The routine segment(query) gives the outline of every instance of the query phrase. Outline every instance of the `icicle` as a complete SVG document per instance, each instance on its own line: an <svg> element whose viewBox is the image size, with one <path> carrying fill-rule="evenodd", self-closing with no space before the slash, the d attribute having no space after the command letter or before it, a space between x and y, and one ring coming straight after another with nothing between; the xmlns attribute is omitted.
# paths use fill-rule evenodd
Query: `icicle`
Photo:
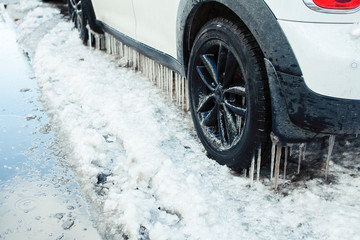
<svg viewBox="0 0 360 240"><path fill-rule="evenodd" d="M170 88L169 89L170 99L172 102L173 98L173 85L174 77L174 73L171 69L169 79L169 81Z"/></svg>
<svg viewBox="0 0 360 240"><path fill-rule="evenodd" d="M147 58L147 63L148 73L148 77L153 84L152 71L152 66L151 62L149 58Z"/></svg>
<svg viewBox="0 0 360 240"><path fill-rule="evenodd" d="M272 145L271 154L271 158L270 175L270 180L273 180L274 172L274 167L276 152L276 148L278 141L274 134L272 132L271 134Z"/></svg>
<svg viewBox="0 0 360 240"><path fill-rule="evenodd" d="M299 146L299 154L298 167L297 174L300 174L301 165L301 161L305 160L306 145L307 144L303 143Z"/></svg>
<svg viewBox="0 0 360 240"><path fill-rule="evenodd" d="M276 148L276 144L273 142L272 144L271 157L270 173L270 180L274 180L273 179L274 166L275 160Z"/></svg>
<svg viewBox="0 0 360 240"><path fill-rule="evenodd" d="M117 55L117 45L116 47L117 43L117 39L113 37L112 42L112 55Z"/></svg>
<svg viewBox="0 0 360 240"><path fill-rule="evenodd" d="M136 68L136 59L134 50L131 48L130 52L131 50L131 68L134 72Z"/></svg>
<svg viewBox="0 0 360 240"><path fill-rule="evenodd" d="M284 171L283 169L284 173L283 180L286 180L287 170L287 165L289 153L289 148L291 149L291 147L288 147L289 146L285 147L285 152L284 167Z"/></svg>
<svg viewBox="0 0 360 240"><path fill-rule="evenodd" d="M173 79L172 78L172 72L169 68L168 70L167 77L167 94L170 100L172 99L172 84L171 84Z"/></svg>
<svg viewBox="0 0 360 240"><path fill-rule="evenodd" d="M86 27L88 31L89 45L88 45L91 50L92 48L92 33L90 28L87 24L87 27Z"/></svg>
<svg viewBox="0 0 360 240"><path fill-rule="evenodd" d="M282 147L281 145L277 145L276 157L275 172L275 190L277 190L278 186L279 177L280 169L280 164L282 152Z"/></svg>
<svg viewBox="0 0 360 240"><path fill-rule="evenodd" d="M182 87L183 87L182 92L183 96L182 94L182 103L183 109L186 109L186 79L184 78L182 78Z"/></svg>
<svg viewBox="0 0 360 240"><path fill-rule="evenodd" d="M182 110L189 110L189 102L187 96L188 96L187 81L185 77L163 65L156 62L118 40L106 32L104 35L89 31L90 45L91 47L93 45L95 49L106 49L106 53L118 56L121 60L121 66L125 66L135 71L139 71L145 76L154 84L164 92L170 100L175 102ZM91 33L93 37L90 37Z"/></svg>
<svg viewBox="0 0 360 240"><path fill-rule="evenodd" d="M258 150L257 157L257 182L261 181L260 180L260 176L261 160L261 145Z"/></svg>
<svg viewBox="0 0 360 240"><path fill-rule="evenodd" d="M106 50L105 36L106 35L102 34L100 36L100 50Z"/></svg>
<svg viewBox="0 0 360 240"><path fill-rule="evenodd" d="M161 88L163 92L165 89L165 77L164 73L165 75L165 70L163 65L159 65L162 67L160 67L161 71Z"/></svg>
<svg viewBox="0 0 360 240"><path fill-rule="evenodd" d="M161 76L161 66L157 64L156 63L157 67L157 78L158 76L157 81L157 85L161 90L161 79L162 81Z"/></svg>
<svg viewBox="0 0 360 240"><path fill-rule="evenodd" d="M127 45L125 48L126 49L126 53L127 67L129 67L130 69L131 65L131 54L130 49Z"/></svg>
<svg viewBox="0 0 360 240"><path fill-rule="evenodd" d="M149 71L150 78L152 83L154 83L153 67L153 63L151 62L154 62L150 59L148 59L148 61L150 72Z"/></svg>
<svg viewBox="0 0 360 240"><path fill-rule="evenodd" d="M183 110L183 101L182 103L183 95L183 83L181 75L179 78L179 105Z"/></svg>
<svg viewBox="0 0 360 240"><path fill-rule="evenodd" d="M166 69L163 65L162 68L162 73L161 71L162 75L162 88L161 88L165 93L166 89L166 78L165 80L166 76Z"/></svg>
<svg viewBox="0 0 360 240"><path fill-rule="evenodd" d="M191 106L189 106L188 93L189 95L188 90L188 82L186 78L184 76L183 80L184 78L185 92L185 108L186 106L185 110L188 111L189 111L189 107Z"/></svg>
<svg viewBox="0 0 360 240"><path fill-rule="evenodd" d="M166 94L168 86L167 83L168 70L165 66L163 69L163 90Z"/></svg>
<svg viewBox="0 0 360 240"><path fill-rule="evenodd" d="M329 166L330 161L333 149L335 142L335 137L336 136L332 135L330 136L329 137L329 143L328 154L326 162L325 181L326 179L326 182L328 178Z"/></svg>
<svg viewBox="0 0 360 240"><path fill-rule="evenodd" d="M242 176L247 177L247 169L242 170L244 171L244 175Z"/></svg>
<svg viewBox="0 0 360 240"><path fill-rule="evenodd" d="M101 50L101 47L100 38L99 34L95 34L95 42L96 48L97 50Z"/></svg>
<svg viewBox="0 0 360 240"><path fill-rule="evenodd" d="M252 158L250 170L249 174L250 176L250 185L252 186L254 181L255 165L255 153Z"/></svg>
<svg viewBox="0 0 360 240"><path fill-rule="evenodd" d="M136 66L136 70L140 71L140 53L136 52L136 64L137 62Z"/></svg>
<svg viewBox="0 0 360 240"><path fill-rule="evenodd" d="M142 54L139 54L139 71L142 72L146 77L146 72L144 66L144 58Z"/></svg>
<svg viewBox="0 0 360 240"><path fill-rule="evenodd" d="M175 99L176 103L179 107L180 104L179 103L179 74L176 74L175 77Z"/></svg>
<svg viewBox="0 0 360 240"><path fill-rule="evenodd" d="M140 63L142 71L146 77L147 75L147 74L148 68L147 70L146 65L147 61L145 56L143 55L141 55L141 61Z"/></svg>
<svg viewBox="0 0 360 240"><path fill-rule="evenodd" d="M106 45L106 50L108 54L111 54L111 46L110 42L111 40L111 36L107 33L105 33Z"/></svg>

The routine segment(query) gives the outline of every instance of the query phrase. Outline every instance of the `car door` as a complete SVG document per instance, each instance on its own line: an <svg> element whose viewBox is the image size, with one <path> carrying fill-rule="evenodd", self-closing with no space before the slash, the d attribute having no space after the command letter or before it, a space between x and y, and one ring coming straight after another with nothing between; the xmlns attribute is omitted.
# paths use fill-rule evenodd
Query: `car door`
<svg viewBox="0 0 360 240"><path fill-rule="evenodd" d="M177 13L180 0L132 0L133 2L134 9L136 21L136 32L137 40L162 52L172 56L175 58L177 57L176 42L176 33Z"/></svg>
<svg viewBox="0 0 360 240"><path fill-rule="evenodd" d="M136 40L135 23L135 16L133 7L132 0L92 0L92 2L97 20L99 20L120 32Z"/></svg>

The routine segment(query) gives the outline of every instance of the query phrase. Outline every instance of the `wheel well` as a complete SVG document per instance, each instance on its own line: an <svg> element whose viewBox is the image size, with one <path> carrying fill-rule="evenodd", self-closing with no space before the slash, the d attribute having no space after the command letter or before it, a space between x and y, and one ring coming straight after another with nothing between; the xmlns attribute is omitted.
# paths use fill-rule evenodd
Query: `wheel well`
<svg viewBox="0 0 360 240"><path fill-rule="evenodd" d="M240 24L247 28L244 24L242 20L230 9L224 5L220 3L216 2L210 2L201 4L195 8L188 18L187 23L185 30L184 39L183 53L185 69L186 73L188 68L188 63L192 47L195 39L197 35L200 30L209 20L220 17L227 19L235 23Z"/></svg>

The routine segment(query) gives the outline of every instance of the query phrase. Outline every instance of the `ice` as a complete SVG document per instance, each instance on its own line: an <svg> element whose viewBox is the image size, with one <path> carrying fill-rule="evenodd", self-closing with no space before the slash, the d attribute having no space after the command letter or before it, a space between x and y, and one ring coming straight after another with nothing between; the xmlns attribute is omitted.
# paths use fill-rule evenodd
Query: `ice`
<svg viewBox="0 0 360 240"><path fill-rule="evenodd" d="M283 180L286 180L287 171L287 167L289 154L289 148L291 148L287 146L286 148L285 146L285 152L284 167Z"/></svg>
<svg viewBox="0 0 360 240"><path fill-rule="evenodd" d="M250 169L249 173L250 177L250 185L253 185L255 172L255 153L252 158Z"/></svg>
<svg viewBox="0 0 360 240"><path fill-rule="evenodd" d="M306 143L303 143L299 145L299 149L298 164L297 174L300 174L301 166L301 162L305 160L306 150Z"/></svg>
<svg viewBox="0 0 360 240"><path fill-rule="evenodd" d="M282 152L282 146L280 145L277 146L276 155L275 172L275 182L274 187L276 191L278 187L279 178L280 168L280 164Z"/></svg>
<svg viewBox="0 0 360 240"><path fill-rule="evenodd" d="M272 132L270 137L272 141L271 158L270 176L270 180L273 180L274 176L274 172L275 162L276 153L278 141L277 137L276 137Z"/></svg>
<svg viewBox="0 0 360 240"><path fill-rule="evenodd" d="M329 166L330 161L334 146L335 142L335 137L336 136L332 135L330 136L329 137L329 145L327 158L326 163L325 176L325 180L326 182L328 178Z"/></svg>
<svg viewBox="0 0 360 240"><path fill-rule="evenodd" d="M62 224L62 228L65 230L69 230L74 224L75 223L73 219L68 219L70 220L67 220Z"/></svg>
<svg viewBox="0 0 360 240"><path fill-rule="evenodd" d="M90 38L89 46L95 45L95 49L101 50L106 48L106 52L120 57L120 61L119 66L128 67L135 71L139 71L153 83L166 93L167 96L172 100L176 102L179 107L187 111L189 110L189 104L187 98L187 82L185 77L178 73L141 54L134 49L126 45L119 41L110 34L106 33L104 35L96 33L90 30L89 33L89 40ZM102 42L104 42L104 46L102 46ZM92 42L93 38L95 42Z"/></svg>
<svg viewBox="0 0 360 240"><path fill-rule="evenodd" d="M261 181L260 180L260 176L261 162L261 156L262 152L261 150L261 146L260 146L257 153L257 182Z"/></svg>

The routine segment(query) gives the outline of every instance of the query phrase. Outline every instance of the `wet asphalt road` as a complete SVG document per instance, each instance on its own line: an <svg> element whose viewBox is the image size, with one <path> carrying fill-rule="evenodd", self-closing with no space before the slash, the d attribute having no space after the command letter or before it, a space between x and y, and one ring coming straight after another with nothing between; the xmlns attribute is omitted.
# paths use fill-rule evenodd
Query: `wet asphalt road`
<svg viewBox="0 0 360 240"><path fill-rule="evenodd" d="M66 162L66 158L59 147L46 114L42 109L40 99L40 91L37 86L35 78L27 57L19 48L16 42L15 30L12 26L12 21L0 10L0 130L0 239L101 239L91 221L87 204L81 196L78 185L74 179L73 173Z"/></svg>

